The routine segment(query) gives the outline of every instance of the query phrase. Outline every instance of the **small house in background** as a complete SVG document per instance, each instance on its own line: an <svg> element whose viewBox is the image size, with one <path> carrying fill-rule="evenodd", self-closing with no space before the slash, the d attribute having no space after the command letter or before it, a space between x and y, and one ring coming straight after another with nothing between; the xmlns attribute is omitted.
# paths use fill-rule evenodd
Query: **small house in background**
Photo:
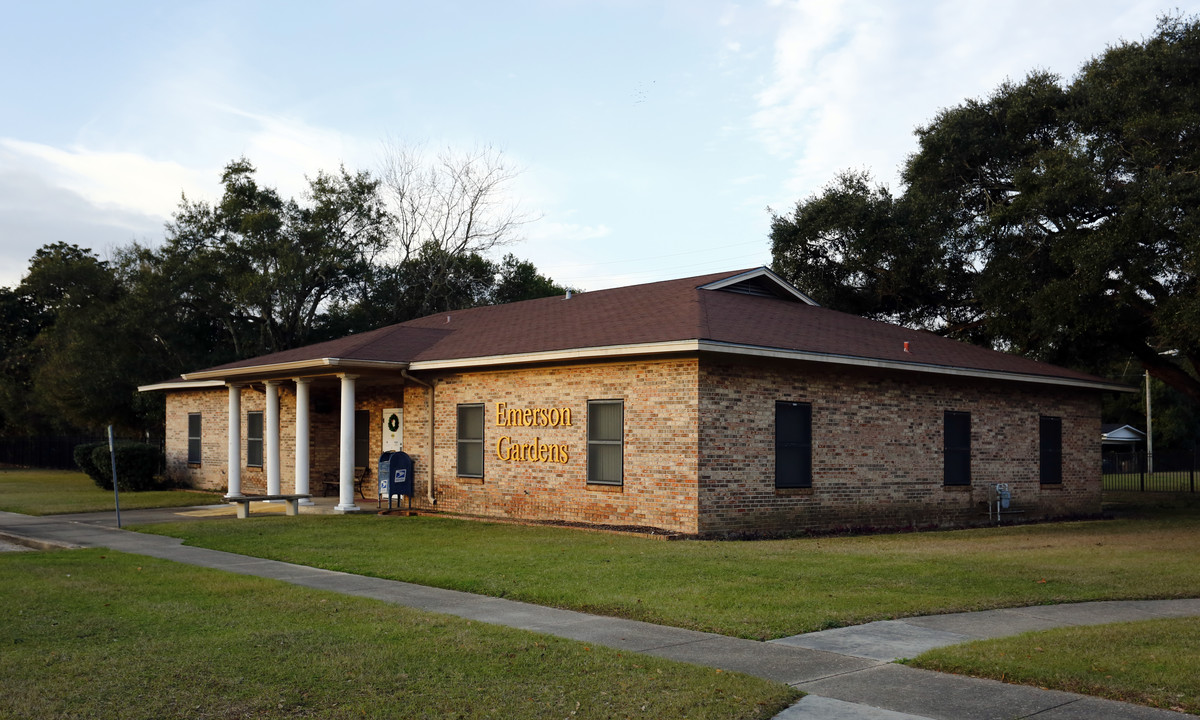
<svg viewBox="0 0 1200 720"><path fill-rule="evenodd" d="M171 468L201 486L229 492L318 492L326 479L337 489L339 511L357 511L354 480L365 476L373 489L373 464L382 451L402 448L415 462L414 508L482 516L649 528L688 534L987 523L992 486L1004 482L1027 519L1093 513L1100 510L1100 396L1123 387L1109 380L822 308L769 270L758 268L439 314L324 343L204 369L141 390L167 393L167 455Z"/></svg>
<svg viewBox="0 0 1200 720"><path fill-rule="evenodd" d="M1146 464L1145 450L1146 446L1146 433L1127 424L1103 424L1101 428L1102 464L1102 474L1134 473L1144 471Z"/></svg>
<svg viewBox="0 0 1200 720"><path fill-rule="evenodd" d="M1101 443L1105 452L1135 452L1139 447L1144 446L1146 439L1145 432L1126 424L1102 424L1101 429Z"/></svg>

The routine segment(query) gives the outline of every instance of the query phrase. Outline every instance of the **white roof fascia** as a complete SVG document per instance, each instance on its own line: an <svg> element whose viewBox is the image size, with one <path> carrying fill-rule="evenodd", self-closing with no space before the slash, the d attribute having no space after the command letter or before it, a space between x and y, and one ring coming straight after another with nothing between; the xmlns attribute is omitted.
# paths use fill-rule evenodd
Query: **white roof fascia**
<svg viewBox="0 0 1200 720"><path fill-rule="evenodd" d="M781 277L766 267L762 267L701 286L698 289L711 290L719 290L737 284L741 282L759 277L766 277L772 281L784 290L806 304L819 307L818 303L810 297L800 291Z"/></svg>
<svg viewBox="0 0 1200 720"><path fill-rule="evenodd" d="M187 380L215 380L240 379L248 377L285 375L290 374L302 374L315 371L320 374L327 374L334 371L368 370L391 369L403 369L409 366L408 362L344 359L340 358L320 358L299 361L213 370L199 371L182 375Z"/></svg>
<svg viewBox="0 0 1200 720"><path fill-rule="evenodd" d="M225 382L218 380L190 381L183 380L179 381L171 381L138 386L137 391L144 392L164 390L200 389L218 387L223 387Z"/></svg>

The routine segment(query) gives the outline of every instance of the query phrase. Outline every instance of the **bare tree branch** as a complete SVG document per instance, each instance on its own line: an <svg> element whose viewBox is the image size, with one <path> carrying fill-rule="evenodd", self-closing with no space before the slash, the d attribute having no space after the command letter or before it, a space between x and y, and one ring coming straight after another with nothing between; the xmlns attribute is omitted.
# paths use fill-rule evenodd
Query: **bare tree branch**
<svg viewBox="0 0 1200 720"><path fill-rule="evenodd" d="M431 245L446 256L476 253L482 255L496 247L516 241L521 227L537 218L521 211L508 192L519 172L506 162L501 151L487 145L460 152L448 147L431 157L422 147L386 141L380 174L390 210L396 219L392 246L395 263L406 262L423 247Z"/></svg>

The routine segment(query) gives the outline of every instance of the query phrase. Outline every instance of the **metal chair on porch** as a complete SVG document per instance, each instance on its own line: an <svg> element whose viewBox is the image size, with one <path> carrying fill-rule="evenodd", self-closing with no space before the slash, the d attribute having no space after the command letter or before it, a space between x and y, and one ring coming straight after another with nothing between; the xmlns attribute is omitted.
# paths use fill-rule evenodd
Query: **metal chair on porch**
<svg viewBox="0 0 1200 720"><path fill-rule="evenodd" d="M367 500L364 488L370 475L371 470L369 466L363 466L354 468L354 485L355 491L363 500ZM336 494L340 493L340 479L338 471L325 472L322 479L323 485L322 496L327 497L332 493Z"/></svg>

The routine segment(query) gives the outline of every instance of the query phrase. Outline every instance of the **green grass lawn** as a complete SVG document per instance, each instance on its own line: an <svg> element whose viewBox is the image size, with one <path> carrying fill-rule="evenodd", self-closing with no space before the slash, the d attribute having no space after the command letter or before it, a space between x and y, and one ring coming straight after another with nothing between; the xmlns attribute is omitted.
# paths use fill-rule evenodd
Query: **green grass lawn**
<svg viewBox="0 0 1200 720"><path fill-rule="evenodd" d="M908 663L918 667L1038 686L1200 714L1200 618L1184 618L1066 628L1024 634L1016 637L976 642L930 651Z"/></svg>
<svg viewBox="0 0 1200 720"><path fill-rule="evenodd" d="M3 469L0 473L0 510L31 515L43 515L114 510L114 492L100 489L82 472L74 471ZM120 495L121 509L172 507L221 503L221 494L172 490L161 491L125 492Z"/></svg>
<svg viewBox="0 0 1200 720"><path fill-rule="evenodd" d="M102 550L0 554L0 599L6 619L0 626L0 717L9 718L434 718L770 718L800 696L787 686L749 677L385 604L276 582Z"/></svg>
<svg viewBox="0 0 1200 720"><path fill-rule="evenodd" d="M763 639L901 616L1079 601L1194 596L1200 588L1200 513L1168 512L1119 520L1043 524L963 531L745 542L699 541L673 542L568 529L466 521L438 517L334 516L273 517L148 526L141 530L178 536L190 544L308 565L749 638Z"/></svg>

